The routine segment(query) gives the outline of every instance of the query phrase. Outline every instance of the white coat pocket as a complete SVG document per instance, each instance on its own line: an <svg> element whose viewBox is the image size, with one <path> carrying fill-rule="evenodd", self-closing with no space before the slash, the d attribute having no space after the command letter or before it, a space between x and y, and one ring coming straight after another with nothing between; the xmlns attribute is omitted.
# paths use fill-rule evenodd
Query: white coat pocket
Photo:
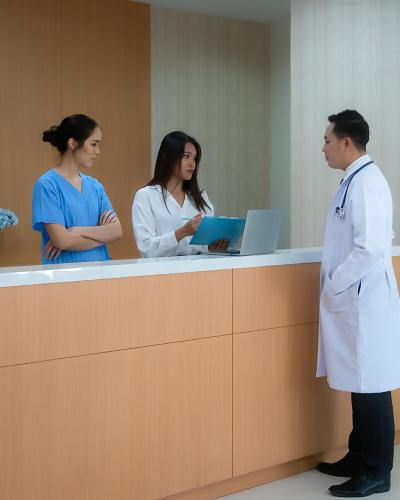
<svg viewBox="0 0 400 500"><path fill-rule="evenodd" d="M357 307L358 303L358 289L359 283L353 285L341 292L337 293L336 294L331 284L331 280L328 276L325 281L325 285L322 292L321 299L321 304L327 311L332 312L341 312L350 311Z"/></svg>
<svg viewBox="0 0 400 500"><path fill-rule="evenodd" d="M373 268L363 277L359 300L360 309L364 310L375 311L381 310L386 308L391 299L392 287L386 270L383 263L380 263Z"/></svg>

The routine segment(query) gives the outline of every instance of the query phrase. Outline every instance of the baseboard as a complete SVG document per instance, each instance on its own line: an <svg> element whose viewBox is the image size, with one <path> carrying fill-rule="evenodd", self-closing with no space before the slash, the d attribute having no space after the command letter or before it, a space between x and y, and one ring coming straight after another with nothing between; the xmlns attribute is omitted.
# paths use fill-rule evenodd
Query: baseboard
<svg viewBox="0 0 400 500"><path fill-rule="evenodd" d="M328 452L314 455L264 469L244 475L232 478L196 489L165 497L161 500L214 500L220 497L238 492L263 484L270 482L303 472L314 468L317 463L322 460L333 461L341 457L346 451L346 447ZM400 443L400 431L396 432L396 443Z"/></svg>

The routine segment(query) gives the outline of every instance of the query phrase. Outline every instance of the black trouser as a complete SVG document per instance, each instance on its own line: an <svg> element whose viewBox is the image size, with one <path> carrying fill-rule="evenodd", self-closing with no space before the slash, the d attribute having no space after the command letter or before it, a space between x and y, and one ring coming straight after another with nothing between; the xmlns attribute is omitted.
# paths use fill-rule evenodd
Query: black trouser
<svg viewBox="0 0 400 500"><path fill-rule="evenodd" d="M381 393L352 393L351 396L353 416L353 429L349 437L349 458L356 463L367 476L373 479L389 479L393 464L395 428L391 392L385 392Z"/></svg>

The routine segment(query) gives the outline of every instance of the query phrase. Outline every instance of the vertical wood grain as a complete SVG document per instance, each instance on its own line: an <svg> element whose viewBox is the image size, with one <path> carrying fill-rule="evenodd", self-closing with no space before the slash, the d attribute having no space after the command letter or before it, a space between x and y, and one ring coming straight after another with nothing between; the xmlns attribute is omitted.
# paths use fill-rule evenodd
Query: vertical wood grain
<svg viewBox="0 0 400 500"><path fill-rule="evenodd" d="M2 307L0 338L0 366L5 366L108 351L125 349L206 337L232 334L232 275L230 269L213 272L185 273L173 275L149 276L31 286L0 288L0 303Z"/></svg>
<svg viewBox="0 0 400 500"><path fill-rule="evenodd" d="M62 5L62 111L63 115L80 112L93 116L102 128L103 138L100 155L90 174L102 181L110 199L120 218L124 233L123 240L110 246L112 257L129 258L136 256L131 226L131 205L135 191L147 181L150 170L150 14L148 6L125 0L63 0Z"/></svg>
<svg viewBox="0 0 400 500"><path fill-rule="evenodd" d="M319 295L319 264L301 264L299 265L273 266L260 268L240 269L233 270L233 332L238 333L313 322L318 321Z"/></svg>
<svg viewBox="0 0 400 500"><path fill-rule="evenodd" d="M231 382L232 366L231 337L214 338L62 360L0 369L0 445L0 481L2 498L9 500L133 500L152 500L231 477L232 429L232 389Z"/></svg>
<svg viewBox="0 0 400 500"><path fill-rule="evenodd" d="M240 475L346 445L349 431L351 427L351 414L348 394L330 390L325 379L316 379L315 374L317 342L317 324L303 325L234 335L234 414L234 475Z"/></svg>
<svg viewBox="0 0 400 500"><path fill-rule="evenodd" d="M41 253L40 234L31 230L31 201L33 184L39 176L54 165L58 157L49 145L41 141L42 131L72 113L84 113L93 116L103 128L103 139L100 156L90 173L102 182L123 224L125 238L109 248L113 257L133 257L138 255L134 245L131 224L131 204L135 191L147 181L151 171L150 56L150 7L127 0L37 0L0 1L0 146L2 153L0 163L0 206L13 209L21 220L17 227L7 229L0 240L0 265L23 265L40 263Z"/></svg>
<svg viewBox="0 0 400 500"><path fill-rule="evenodd" d="M60 0L40 0L33 2L29 0L7 1L1 0L0 5L0 193L0 207L13 209L19 217L20 221L18 226L6 229L0 239L0 266L9 265L25 265L40 262L40 237L31 230L31 200L34 181L51 164L52 158L51 150L48 145L41 142L41 132L60 117L61 109L61 90L60 85L61 71L60 48Z"/></svg>
<svg viewBox="0 0 400 500"><path fill-rule="evenodd" d="M201 186L208 192L218 214L231 215L245 215L250 208L269 208L270 137L270 29L267 25L152 7L152 137L153 165L162 137L169 132L182 129L192 135L200 142L204 152L200 170Z"/></svg>
<svg viewBox="0 0 400 500"><path fill-rule="evenodd" d="M292 246L318 246L322 244L325 219L329 205L341 179L340 171L333 171L328 168L321 150L328 115L350 108L361 112L370 125L370 142L366 148L386 176L391 187L394 201L394 227L398 240L400 233L400 173L398 167L400 144L398 140L398 121L400 74L400 33L398 29L400 22L400 3L396 0L377 2L373 0L358 0L327 2L316 0L295 0L291 6L291 182L292 199L291 210Z"/></svg>

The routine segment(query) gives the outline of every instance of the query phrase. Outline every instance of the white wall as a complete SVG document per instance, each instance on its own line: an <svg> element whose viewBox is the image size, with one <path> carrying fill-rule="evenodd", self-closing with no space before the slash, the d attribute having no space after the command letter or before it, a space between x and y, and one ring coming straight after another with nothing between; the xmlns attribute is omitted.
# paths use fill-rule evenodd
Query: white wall
<svg viewBox="0 0 400 500"><path fill-rule="evenodd" d="M290 239L291 228L290 224L291 208L291 176L290 135L291 131L290 124L290 19L272 23L271 28L271 168L270 183L271 195L271 208L280 208L284 211L279 244L279 248L290 248L291 244Z"/></svg>
<svg viewBox="0 0 400 500"><path fill-rule="evenodd" d="M268 25L152 7L152 136L153 166L161 139L167 133L174 130L182 130L192 135L200 142L204 153L200 173L201 184L207 191L219 214L230 215L244 215L249 208L268 208L270 201L270 29Z"/></svg>
<svg viewBox="0 0 400 500"><path fill-rule="evenodd" d="M399 139L400 81L400 2L396 0L340 0L332 1L310 0L292 0L291 13L291 159L291 219L292 247L319 245L323 242L323 229L328 206L340 180L340 173L327 168L321 149L328 115L347 108L356 109L363 114L370 126L371 136L368 150L387 177L391 186L395 208L394 217L396 233L400 235L399 201L400 197L400 143Z"/></svg>

